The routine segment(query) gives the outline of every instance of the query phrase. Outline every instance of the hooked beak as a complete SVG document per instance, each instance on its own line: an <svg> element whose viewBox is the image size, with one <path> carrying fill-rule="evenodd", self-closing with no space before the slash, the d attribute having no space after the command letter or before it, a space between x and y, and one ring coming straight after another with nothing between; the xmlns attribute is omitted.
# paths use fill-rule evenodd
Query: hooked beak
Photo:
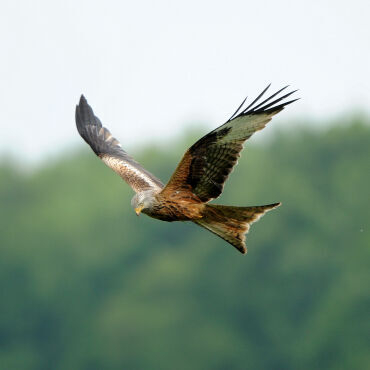
<svg viewBox="0 0 370 370"><path fill-rule="evenodd" d="M137 216L139 216L143 208L143 206L138 206L140 207L135 208L135 213L136 211Z"/></svg>

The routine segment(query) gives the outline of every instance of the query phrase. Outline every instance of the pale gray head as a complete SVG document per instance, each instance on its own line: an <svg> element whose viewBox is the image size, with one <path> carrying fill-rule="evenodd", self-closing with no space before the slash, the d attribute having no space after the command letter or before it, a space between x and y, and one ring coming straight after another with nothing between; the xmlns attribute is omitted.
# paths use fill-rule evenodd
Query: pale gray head
<svg viewBox="0 0 370 370"><path fill-rule="evenodd" d="M155 200L154 196L156 192L152 190L148 190L135 194L131 201L131 204L135 211L138 216L144 209L144 211L148 209L152 208L153 204L154 204Z"/></svg>

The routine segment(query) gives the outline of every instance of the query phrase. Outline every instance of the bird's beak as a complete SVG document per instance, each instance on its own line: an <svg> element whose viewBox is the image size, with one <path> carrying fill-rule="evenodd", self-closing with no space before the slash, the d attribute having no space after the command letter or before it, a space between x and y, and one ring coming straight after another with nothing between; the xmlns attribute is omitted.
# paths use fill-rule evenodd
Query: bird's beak
<svg viewBox="0 0 370 370"><path fill-rule="evenodd" d="M143 206L138 206L140 207L135 208L135 213L136 211L137 216L139 216L143 208Z"/></svg>

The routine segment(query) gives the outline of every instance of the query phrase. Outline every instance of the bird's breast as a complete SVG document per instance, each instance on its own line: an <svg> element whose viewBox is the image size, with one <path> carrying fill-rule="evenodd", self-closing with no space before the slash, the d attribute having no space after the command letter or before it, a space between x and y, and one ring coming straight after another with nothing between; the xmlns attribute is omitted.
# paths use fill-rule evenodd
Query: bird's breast
<svg viewBox="0 0 370 370"><path fill-rule="evenodd" d="M185 200L176 200L176 201L166 198L160 198L156 204L152 208L143 210L144 213L151 217L165 221L171 222L174 221L187 221L194 220L198 219L202 217L202 210L204 207L204 205L200 203L192 203Z"/></svg>

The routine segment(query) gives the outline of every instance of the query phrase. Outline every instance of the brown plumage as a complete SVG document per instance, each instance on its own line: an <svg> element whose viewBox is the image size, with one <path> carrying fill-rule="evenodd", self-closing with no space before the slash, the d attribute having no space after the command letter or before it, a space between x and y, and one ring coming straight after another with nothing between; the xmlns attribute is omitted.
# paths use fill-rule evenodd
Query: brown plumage
<svg viewBox="0 0 370 370"><path fill-rule="evenodd" d="M273 100L273 98L283 91L286 87L259 103L258 102L269 87L269 85L251 104L242 110L246 99L226 123L204 136L189 148L184 155L166 186L158 179L146 170L123 150L120 144L101 123L87 103L86 99L82 95L79 104L76 108L76 123L79 133L97 155L129 184L136 193L131 202L137 214L142 212L151 217L165 221L191 221L214 233L231 244L241 252L246 253L245 235L249 230L251 224L256 221L266 212L280 205L280 202L264 206L246 207L237 207L206 204L211 200L218 197L222 193L224 184L233 168L237 162L244 143L255 132L265 127L272 117L297 99L278 104L282 100L291 95L294 91Z"/></svg>

